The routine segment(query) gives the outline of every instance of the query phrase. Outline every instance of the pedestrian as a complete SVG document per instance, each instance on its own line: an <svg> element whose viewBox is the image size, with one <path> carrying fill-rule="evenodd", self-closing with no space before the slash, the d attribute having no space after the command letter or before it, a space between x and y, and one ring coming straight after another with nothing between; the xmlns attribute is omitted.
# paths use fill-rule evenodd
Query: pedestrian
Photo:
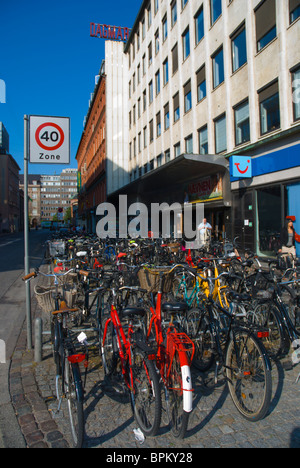
<svg viewBox="0 0 300 468"><path fill-rule="evenodd" d="M198 237L201 243L204 243L209 242L211 236L212 226L208 223L206 218L204 218L202 222L202 223L199 224L197 229L198 231Z"/></svg>
<svg viewBox="0 0 300 468"><path fill-rule="evenodd" d="M278 252L284 254L288 254L292 256L294 258L296 257L295 238L296 233L294 228L293 221L289 218L287 218L286 221L285 226L282 228L280 236L280 243L281 247Z"/></svg>

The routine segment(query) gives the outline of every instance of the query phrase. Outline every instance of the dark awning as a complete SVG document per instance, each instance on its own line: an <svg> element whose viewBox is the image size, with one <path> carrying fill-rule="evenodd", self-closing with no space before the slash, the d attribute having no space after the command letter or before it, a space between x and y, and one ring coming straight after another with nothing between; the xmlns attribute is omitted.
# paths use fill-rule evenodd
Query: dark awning
<svg viewBox="0 0 300 468"><path fill-rule="evenodd" d="M114 198L121 194L134 195L144 197L152 193L163 192L174 192L174 195L178 189L182 189L183 185L190 181L218 173L223 174L223 196L226 206L230 206L230 190L229 167L229 162L224 157L216 155L207 155L183 154L158 168L148 172L116 192L109 195L109 198Z"/></svg>

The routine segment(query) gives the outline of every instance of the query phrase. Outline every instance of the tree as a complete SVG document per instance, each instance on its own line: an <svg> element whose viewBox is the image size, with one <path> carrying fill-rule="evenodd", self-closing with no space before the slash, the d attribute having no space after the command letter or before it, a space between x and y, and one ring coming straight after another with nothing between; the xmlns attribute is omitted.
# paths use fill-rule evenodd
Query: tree
<svg viewBox="0 0 300 468"><path fill-rule="evenodd" d="M71 207L68 207L65 212L64 219L64 221L65 223L69 223L71 220Z"/></svg>

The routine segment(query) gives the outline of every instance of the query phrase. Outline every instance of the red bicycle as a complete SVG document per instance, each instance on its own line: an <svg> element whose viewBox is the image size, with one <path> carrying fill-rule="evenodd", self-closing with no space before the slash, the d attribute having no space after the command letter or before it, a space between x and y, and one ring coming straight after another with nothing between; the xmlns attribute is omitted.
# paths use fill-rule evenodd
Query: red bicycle
<svg viewBox="0 0 300 468"><path fill-rule="evenodd" d="M130 398L133 414L140 428L145 435L155 435L159 430L161 418L161 399L158 375L155 368L153 352L146 343L144 318L146 313L143 308L134 306L123 306L122 292L127 292L135 294L142 288L131 286L117 287L115 283L108 288L103 288L106 294L110 292L111 300L109 316L104 316L101 321L100 342L103 365L105 373L114 383L121 377L130 393Z"/></svg>
<svg viewBox="0 0 300 468"><path fill-rule="evenodd" d="M151 293L155 292L153 286L153 280L157 287L156 306L154 300L150 308L151 314L147 335L147 339L151 346L156 343L156 365L159 371L165 390L168 414L173 434L178 438L184 438L187 429L189 416L193 408L193 392L190 366L194 355L194 345L192 341L185 333L177 331L174 324L174 317L187 312L188 305L185 303L162 302L162 297L163 291L167 293L164 283L169 280L168 278L177 267L183 267L180 265L176 265L166 272L159 268L151 269L145 266L139 273L139 278L142 279L143 275L147 275L147 282L141 281L141 285L147 288L147 283L149 286L149 278L152 278ZM162 312L171 317L167 327L164 327L162 321Z"/></svg>

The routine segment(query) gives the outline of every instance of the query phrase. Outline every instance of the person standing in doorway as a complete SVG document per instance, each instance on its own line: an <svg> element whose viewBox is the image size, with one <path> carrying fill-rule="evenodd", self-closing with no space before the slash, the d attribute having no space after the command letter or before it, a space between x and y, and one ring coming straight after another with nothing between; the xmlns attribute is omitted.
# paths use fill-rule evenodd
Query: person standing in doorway
<svg viewBox="0 0 300 468"><path fill-rule="evenodd" d="M208 223L206 218L204 218L202 222L202 223L199 224L197 229L198 231L198 239L199 239L201 243L208 243L211 237L212 226Z"/></svg>

